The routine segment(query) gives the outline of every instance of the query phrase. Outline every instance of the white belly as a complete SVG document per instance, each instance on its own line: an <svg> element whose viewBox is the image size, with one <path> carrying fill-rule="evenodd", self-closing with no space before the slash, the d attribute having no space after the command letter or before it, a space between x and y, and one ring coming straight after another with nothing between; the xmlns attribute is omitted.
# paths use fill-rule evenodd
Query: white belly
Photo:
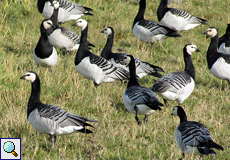
<svg viewBox="0 0 230 160"><path fill-rule="evenodd" d="M227 64L223 58L219 58L213 65L210 70L211 73L215 76L221 79L225 79L230 80L230 64Z"/></svg>
<svg viewBox="0 0 230 160"><path fill-rule="evenodd" d="M56 29L49 37L48 35L48 38L51 44L56 47L64 48L68 51L71 51L75 49L78 49L79 45L80 44L77 44L72 40L68 37L62 34L60 29Z"/></svg>
<svg viewBox="0 0 230 160"><path fill-rule="evenodd" d="M174 101L176 100L179 104L183 104L181 103L193 92L195 85L195 83L193 79L191 77L190 80L191 78L191 83L187 84L185 87L177 88L179 89L174 89L174 91L170 90L168 90L164 92L160 93L161 92L155 92L163 98L169 100Z"/></svg>
<svg viewBox="0 0 230 160"><path fill-rule="evenodd" d="M36 130L41 133L48 134L54 134L57 128L57 126L56 126L54 121L46 118L41 118L39 114L38 115L38 110L36 109L33 111L32 111L28 117L28 120L32 127Z"/></svg>
<svg viewBox="0 0 230 160"><path fill-rule="evenodd" d="M106 78L106 76L102 70L102 69L98 67L98 66L94 64L90 64L89 59L89 57L87 57L83 59L82 60L76 67L77 71L85 78L92 80L96 83L99 84L103 82Z"/></svg>
<svg viewBox="0 0 230 160"><path fill-rule="evenodd" d="M135 104L133 102L125 93L125 91L123 95L123 100L124 104L129 112L134 113L136 113L134 109ZM154 112L155 111L144 104L139 104L137 105L136 105L138 109L138 110L137 114L144 115L148 115Z"/></svg>
<svg viewBox="0 0 230 160"><path fill-rule="evenodd" d="M57 52L55 48L53 46L53 53L47 58L42 59L36 56L35 52L33 52L33 57L35 62L37 66L48 67L53 67L57 64L58 58Z"/></svg>

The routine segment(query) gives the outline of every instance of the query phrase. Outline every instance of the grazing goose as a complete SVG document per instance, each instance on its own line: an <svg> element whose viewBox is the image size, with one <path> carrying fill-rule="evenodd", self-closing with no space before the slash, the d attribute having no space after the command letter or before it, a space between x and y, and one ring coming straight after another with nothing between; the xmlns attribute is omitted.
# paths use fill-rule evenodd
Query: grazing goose
<svg viewBox="0 0 230 160"><path fill-rule="evenodd" d="M49 31L47 32L48 38L49 40L52 45L56 47L65 48L67 52L71 51L76 50L79 48L80 42L80 36L71 30L65 27L62 27L58 25L54 25L52 21L53 20L47 20L47 24L46 29ZM95 46L90 43L91 42L87 42L88 46L93 46L93 47Z"/></svg>
<svg viewBox="0 0 230 160"><path fill-rule="evenodd" d="M218 33L216 28L214 27L209 27L204 34L211 36L211 40L207 53L207 59L208 67L211 73L216 77L221 79L228 80L228 81L230 85L230 55L228 54L221 53L217 51L218 43Z"/></svg>
<svg viewBox="0 0 230 160"><path fill-rule="evenodd" d="M108 60L115 65L123 68L129 72L129 70L128 66L124 63L123 63L127 58L127 60L130 59L125 53L114 53L112 52L112 48L114 40L114 31L112 27L107 27L100 33L106 33L104 34L108 35L107 42L104 48L101 53L101 57L102 57ZM136 73L139 78L141 78L147 75L150 75L161 78L163 76L157 71L163 72L165 71L161 68L148 63L149 62L145 62L139 59L134 57L135 61L136 69Z"/></svg>
<svg viewBox="0 0 230 160"><path fill-rule="evenodd" d="M194 16L184 11L174 8L167 8L168 0L161 0L160 4L157 11L157 16L159 21L162 25L166 26L171 29L178 32L182 30L189 30L201 24L203 24L207 25L207 20Z"/></svg>
<svg viewBox="0 0 230 160"><path fill-rule="evenodd" d="M216 155L216 152L212 149L215 148L219 150L223 150L223 147L219 145L213 141L209 132L209 131L206 126L198 122L192 121L187 121L187 117L185 112L183 108L180 106L175 106L171 115L177 115L180 119L180 123L177 127L175 131L175 137L177 144L180 149L182 153L182 156L184 159L186 150L188 154L194 154L194 155L198 154L207 155L211 154L212 155Z"/></svg>
<svg viewBox="0 0 230 160"><path fill-rule="evenodd" d="M57 64L58 58L57 52L56 48L52 45L50 43L46 33L47 32L46 28L48 25L48 21L44 20L41 24L40 27L40 31L41 35L39 40L34 50L33 51L33 57L35 62L37 66L48 67L53 67Z"/></svg>
<svg viewBox="0 0 230 160"><path fill-rule="evenodd" d="M141 41L153 43L156 41L164 40L165 39L169 37L181 37L181 35L174 31L154 21L146 20L145 21L144 16L146 5L146 0L140 0L139 3L139 9L138 13L135 18L133 24L132 29L134 34L136 38L140 39Z"/></svg>
<svg viewBox="0 0 230 160"><path fill-rule="evenodd" d="M88 133L92 133L92 131L85 128L87 126L93 127L93 126L87 123L86 122L86 121L93 122L98 122L98 121L86 118L69 113L55 106L41 103L40 98L40 80L38 76L35 72L30 71L26 73L19 79L24 79L30 82L32 87L32 90L31 95L29 99L27 111L27 118L32 127L36 130L41 133L48 134L51 138L52 146L52 150L54 150L54 147L57 135L68 134L70 134L76 132Z"/></svg>
<svg viewBox="0 0 230 160"><path fill-rule="evenodd" d="M192 93L195 86L195 69L193 63L192 64L191 54L195 52L199 52L199 51L196 46L191 44L186 44L183 50L184 61L185 63L185 67L184 71L178 72L172 72L167 74L156 82L151 88L151 89L164 99L164 104L165 102L166 107L168 107L167 100L171 100L172 101L176 100L179 104L179 105Z"/></svg>
<svg viewBox="0 0 230 160"><path fill-rule="evenodd" d="M226 30L226 32L223 36L219 38L218 47L219 52L227 54L230 54L230 24L228 24Z"/></svg>
<svg viewBox="0 0 230 160"><path fill-rule="evenodd" d="M141 86L140 85L136 76L136 70L134 57L131 55L126 55L130 57L129 69L130 71L130 78L128 83L127 88L123 94L123 100L124 104L128 110L132 113L135 113L136 115L135 118L139 126L140 124L141 126L141 122L138 117L137 114L144 115L145 115L144 122L146 122L149 114L153 113L156 110L160 110L162 109L158 106L163 106L163 104L159 102L159 101L154 93L151 89Z"/></svg>
<svg viewBox="0 0 230 160"><path fill-rule="evenodd" d="M85 7L79 4L73 3L69 1L65 0L59 0L60 8L60 10L58 16L58 22L61 23L65 22L66 21L72 20L76 20L82 16L87 15L93 15L93 14L89 12L93 10L92 9L87 7ZM54 0L38 0L37 2L37 6L40 13L47 19L49 19L53 13L54 8L52 6L52 1Z"/></svg>
<svg viewBox="0 0 230 160"><path fill-rule="evenodd" d="M127 80L129 76L129 72L123 69L124 68L117 67L107 60L90 52L88 48L87 38L88 26L87 21L83 20L84 19L80 19L73 25L81 27L81 35L80 46L76 54L75 61L75 65L77 70L82 76L86 78L94 81L95 86L97 86L104 82L113 82L117 80L121 80L122 81Z"/></svg>

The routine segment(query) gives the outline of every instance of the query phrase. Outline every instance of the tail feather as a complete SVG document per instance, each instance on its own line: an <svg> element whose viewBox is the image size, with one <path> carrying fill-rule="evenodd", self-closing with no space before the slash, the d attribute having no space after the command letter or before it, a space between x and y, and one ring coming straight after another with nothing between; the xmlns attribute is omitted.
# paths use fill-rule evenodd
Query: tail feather
<svg viewBox="0 0 230 160"><path fill-rule="evenodd" d="M85 128L84 128L80 130L76 130L79 132L90 134L88 133L94 133L92 131Z"/></svg>
<svg viewBox="0 0 230 160"><path fill-rule="evenodd" d="M94 10L88 7L83 6L85 10L89 11L93 11Z"/></svg>
<svg viewBox="0 0 230 160"><path fill-rule="evenodd" d="M219 150L223 150L222 151L224 150L223 147L216 143L212 141L209 143L210 148L215 148Z"/></svg>

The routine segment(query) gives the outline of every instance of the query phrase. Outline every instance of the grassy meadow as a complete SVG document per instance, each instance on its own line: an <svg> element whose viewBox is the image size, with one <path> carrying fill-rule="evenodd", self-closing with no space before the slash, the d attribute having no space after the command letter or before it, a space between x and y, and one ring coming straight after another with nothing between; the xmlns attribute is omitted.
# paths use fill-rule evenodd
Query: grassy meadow
<svg viewBox="0 0 230 160"><path fill-rule="evenodd" d="M119 82L115 83L103 83L98 88L94 87L93 82L82 77L76 70L74 63L76 51L72 52L68 58L64 55L65 51L59 49L59 60L53 71L49 69L35 66L32 54L40 36L40 26L43 16L38 12L36 0L22 0L22 4L15 0L10 0L9 5L7 0L0 0L0 7L0 109L0 138L21 138L22 159L128 159L177 159L181 157L181 152L177 146L174 136L175 129L179 123L179 118L170 115L177 102L169 101L169 108L165 107L149 116L149 122L139 127L134 119L135 115L127 111L122 100L122 95L127 87ZM91 51L99 56L108 37L100 32L107 26L112 26L115 31L115 39L113 51L115 52L118 47L123 48L125 53L131 54L150 63L164 68L165 72L180 71L184 69L183 48L188 43L196 44L200 51L192 55L193 63L196 70L196 85L192 94L183 102L182 106L185 110L189 120L198 121L207 126L215 142L223 146L224 151L217 151L217 157L207 156L202 159L229 159L230 147L230 113L229 84L213 76L207 69L206 52L210 42L203 34L209 26L202 25L188 31L181 31L181 38L169 38L163 42L150 45L136 39L132 32L133 21L138 11L139 5L136 0L79 0L75 2L94 9L94 16L81 17L89 22L88 40L96 46ZM19 80L20 76L31 70L37 72L41 81L41 99L43 103L55 105L71 113L98 120L100 124L90 123L95 126L93 134L88 135L80 133L58 136L55 146L55 150L51 152L51 142L49 136L38 132L32 128L27 120L27 104L31 91L31 86L29 82ZM199 17L207 19L210 25L218 28L220 37L225 33L226 26L230 21L230 15L229 0L187 0L182 3L171 3L170 6L182 9ZM156 13L160 0L148 0L145 15L146 19L158 21ZM147 87L152 87L155 77L148 76L140 80L140 84ZM80 34L80 28L71 26L75 21L69 21L61 24ZM186 159L199 159L199 157L186 155ZM158 97L162 104L163 99ZM141 120L145 117L139 116Z"/></svg>

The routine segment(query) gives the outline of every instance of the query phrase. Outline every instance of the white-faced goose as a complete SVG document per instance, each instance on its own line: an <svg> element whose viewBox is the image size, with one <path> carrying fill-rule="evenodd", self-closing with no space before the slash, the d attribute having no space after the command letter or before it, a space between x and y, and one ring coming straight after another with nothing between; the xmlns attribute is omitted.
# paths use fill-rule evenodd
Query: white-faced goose
<svg viewBox="0 0 230 160"><path fill-rule="evenodd" d="M95 86L97 86L104 82L114 82L117 80L123 81L127 80L129 76L129 72L122 68L121 67L117 67L107 60L106 59L94 54L93 53L89 51L88 47L87 38L88 30L88 26L87 21L83 20L84 19L80 19L73 25L81 27L81 35L80 46L76 54L75 61L75 65L77 70L82 76L86 78L94 81Z"/></svg>
<svg viewBox="0 0 230 160"><path fill-rule="evenodd" d="M213 141L207 127L201 123L193 121L187 121L187 117L185 112L183 108L180 106L175 106L171 115L175 115L179 117L180 119L180 123L177 127L175 131L175 137L177 144L180 149L182 153L182 157L184 158L185 156L185 152L196 155L199 154L203 155L207 155L211 154L212 155L216 155L216 152L212 149L214 148L218 150L223 150L223 147Z"/></svg>
<svg viewBox="0 0 230 160"><path fill-rule="evenodd" d="M166 5L168 5L168 0L161 0L160 4L157 10L157 16L159 21L162 25L166 26L171 29L178 32L182 30L189 30L194 28L201 24L207 25L207 20L194 16L184 11L174 8L170 8Z"/></svg>
<svg viewBox="0 0 230 160"><path fill-rule="evenodd" d="M195 69L193 63L192 64L191 54L195 52L199 52L199 51L195 45L194 45L189 44L184 46L183 52L185 67L184 71L176 72L172 72L167 74L160 79L156 81L154 85L151 88L152 90L164 99L164 104L165 102L166 107L168 107L167 100L176 101L177 101L179 105L193 92L195 85Z"/></svg>
<svg viewBox="0 0 230 160"><path fill-rule="evenodd" d="M58 22L61 23L65 22L66 21L72 20L76 20L80 18L81 16L88 15L93 15L93 14L89 12L93 10L92 9L81 5L79 4L73 3L69 1L65 0L59 0L60 7L60 11L58 15ZM37 2L37 6L40 13L47 19L48 19L52 16L54 8L53 9L52 4L53 0L38 0Z"/></svg>
<svg viewBox="0 0 230 160"><path fill-rule="evenodd" d="M123 68L129 72L128 64L130 59L125 53L113 53L112 50L114 39L114 29L111 27L107 27L102 31L101 32L106 34L108 36L107 38L107 42L104 48L101 53L101 57L102 57L108 60L115 65ZM164 72L164 70L160 67L153 65L147 62L141 60L135 57L134 56L136 68L136 73L139 78L141 78L147 75L150 75L161 78L163 76L159 73L157 72Z"/></svg>
<svg viewBox="0 0 230 160"><path fill-rule="evenodd" d="M31 95L28 102L27 113L27 118L32 127L36 130L41 133L48 134L51 138L52 146L52 150L54 150L55 140L56 142L56 136L66 134L70 134L76 132L88 133L92 133L92 131L85 128L88 126L93 127L93 126L85 122L88 122L86 121L93 122L98 122L98 121L79 116L69 113L55 106L51 105L43 104L40 100L40 90L41 92L40 84L40 80L38 76L35 72L30 71L26 73L19 79L23 79L30 82L32 87L32 90Z"/></svg>
<svg viewBox="0 0 230 160"><path fill-rule="evenodd" d="M146 20L145 21L144 16L146 5L146 0L140 0L139 3L139 9L138 13L135 18L133 24L132 29L134 34L136 38L140 39L142 41L151 43L155 43L156 41L160 41L165 39L169 37L181 37L181 35L173 30L158 23L154 21Z"/></svg>
<svg viewBox="0 0 230 160"><path fill-rule="evenodd" d="M129 65L130 74L130 78L128 83L127 88L123 94L123 100L124 104L126 107L130 112L135 114L135 118L139 126L140 124L141 126L141 122L139 119L137 115L139 114L141 115L145 115L144 122L146 122L149 114L151 114L156 110L161 110L160 106L163 106L163 104L159 102L159 101L154 93L151 89L141 86L140 85L137 78L136 73L135 61L132 55L127 55L131 58Z"/></svg>
<svg viewBox="0 0 230 160"><path fill-rule="evenodd" d="M37 66L49 67L53 67L57 64L58 58L57 52L56 48L52 45L51 45L47 36L47 32L46 28L48 21L44 20L41 24L40 27L40 31L41 35L39 40L36 46L33 51L33 57L35 62Z"/></svg>
<svg viewBox="0 0 230 160"><path fill-rule="evenodd" d="M208 28L204 34L205 34L211 37L211 41L209 47L207 51L207 59L208 67L210 71L215 77L226 80L230 83L230 55L228 54L221 53L217 51L218 43L218 33L216 28L215 27L212 27Z"/></svg>

